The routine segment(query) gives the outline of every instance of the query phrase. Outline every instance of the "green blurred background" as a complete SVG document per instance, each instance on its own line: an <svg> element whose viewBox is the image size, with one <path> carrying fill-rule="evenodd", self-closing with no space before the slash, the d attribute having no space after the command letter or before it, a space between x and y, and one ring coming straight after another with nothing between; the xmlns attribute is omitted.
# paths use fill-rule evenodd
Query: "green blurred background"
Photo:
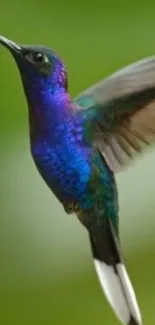
<svg viewBox="0 0 155 325"><path fill-rule="evenodd" d="M17 69L10 54L4 49L0 47L0 143L1 147L0 164L0 293L0 325L51 325L119 324L104 297L99 286L94 269L86 231L74 217L65 215L64 211L42 180L37 171L30 155L28 131L28 118L26 102ZM74 97L79 92L105 76L123 66L143 57L155 54L155 1L109 1L97 0L93 2L87 0L59 1L46 0L42 1L28 0L24 2L16 1L1 0L0 9L0 33L20 43L37 43L51 46L63 57L68 69L70 89ZM144 320L146 325L155 325L154 305L155 297L155 236L155 152L150 152L139 160L127 171L117 176L120 200L121 234L123 249L127 266L137 294Z"/></svg>

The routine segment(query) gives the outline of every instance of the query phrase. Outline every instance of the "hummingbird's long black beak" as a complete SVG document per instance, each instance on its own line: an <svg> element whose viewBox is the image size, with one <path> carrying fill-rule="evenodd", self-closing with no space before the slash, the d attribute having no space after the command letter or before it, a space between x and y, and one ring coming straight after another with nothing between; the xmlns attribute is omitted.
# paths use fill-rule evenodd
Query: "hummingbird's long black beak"
<svg viewBox="0 0 155 325"><path fill-rule="evenodd" d="M21 53L22 47L18 45L12 41L8 39L3 36L0 35L0 44L1 44L7 48L13 53Z"/></svg>

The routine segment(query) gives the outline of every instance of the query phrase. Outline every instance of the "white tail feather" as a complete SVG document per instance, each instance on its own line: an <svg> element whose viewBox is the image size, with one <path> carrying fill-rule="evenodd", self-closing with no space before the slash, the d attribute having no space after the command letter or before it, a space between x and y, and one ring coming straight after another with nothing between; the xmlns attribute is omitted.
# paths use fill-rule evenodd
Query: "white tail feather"
<svg viewBox="0 0 155 325"><path fill-rule="evenodd" d="M99 278L100 283L110 304L114 310L116 314L123 324L134 325L142 325L142 321L138 305L134 291L128 276L124 265L120 263L115 265L115 269L112 265L107 265L107 264L96 259L94 261L96 270ZM132 320L130 320L133 319L133 323Z"/></svg>

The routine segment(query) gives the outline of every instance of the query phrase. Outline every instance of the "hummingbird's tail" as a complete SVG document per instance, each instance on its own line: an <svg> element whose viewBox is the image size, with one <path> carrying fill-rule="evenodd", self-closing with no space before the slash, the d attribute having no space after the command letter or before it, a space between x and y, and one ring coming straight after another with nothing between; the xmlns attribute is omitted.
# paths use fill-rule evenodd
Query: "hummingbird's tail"
<svg viewBox="0 0 155 325"><path fill-rule="evenodd" d="M134 291L126 270L123 262L120 250L120 246L118 238L114 228L112 222L108 221L108 224L106 228L106 232L103 230L94 234L90 234L90 239L95 266L99 279L102 288L111 306L122 323L128 325L142 325L142 322L140 312Z"/></svg>

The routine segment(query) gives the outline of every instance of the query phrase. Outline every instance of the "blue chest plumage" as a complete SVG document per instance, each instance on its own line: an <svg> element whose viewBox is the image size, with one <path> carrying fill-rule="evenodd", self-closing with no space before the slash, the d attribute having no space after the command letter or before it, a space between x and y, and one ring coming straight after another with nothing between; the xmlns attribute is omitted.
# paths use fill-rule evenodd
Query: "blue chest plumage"
<svg viewBox="0 0 155 325"><path fill-rule="evenodd" d="M85 191L91 174L91 168L92 148L85 144L84 139L84 130L82 124L83 120L72 117L63 119L63 123L59 123L51 124L51 130L42 136L38 136L32 144L32 154L38 169L48 185L59 199L61 202L79 199Z"/></svg>

